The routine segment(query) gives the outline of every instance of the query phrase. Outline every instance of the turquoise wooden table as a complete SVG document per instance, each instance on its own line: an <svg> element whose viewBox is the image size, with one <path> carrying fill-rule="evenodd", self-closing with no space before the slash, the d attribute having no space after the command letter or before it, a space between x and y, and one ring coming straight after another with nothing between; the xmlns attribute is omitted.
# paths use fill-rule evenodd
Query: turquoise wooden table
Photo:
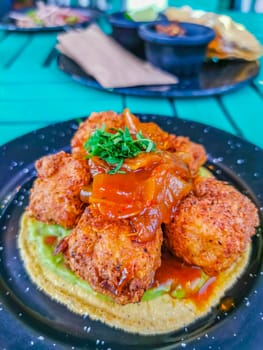
<svg viewBox="0 0 263 350"><path fill-rule="evenodd" d="M263 72L262 68L259 75L252 83L241 89L221 96L200 98L172 99L144 98L119 95L97 90L79 85L58 69L56 62L55 47L57 33L41 33L31 34L9 33L2 31L0 37L0 144L3 144L17 137L34 129L40 128L49 124L73 118L83 117L93 111L110 110L120 111L127 106L134 112L162 114L205 123L242 137L263 148L263 123L262 119L263 113ZM263 44L263 16L255 13L246 14L235 12L231 13L233 20L243 23ZM263 67L263 59L260 63Z"/></svg>

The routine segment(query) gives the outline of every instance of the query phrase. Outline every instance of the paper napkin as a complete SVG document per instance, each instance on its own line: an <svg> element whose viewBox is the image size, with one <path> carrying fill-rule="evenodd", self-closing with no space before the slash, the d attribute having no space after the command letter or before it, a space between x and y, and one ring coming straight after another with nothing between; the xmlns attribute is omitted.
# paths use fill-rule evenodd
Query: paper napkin
<svg viewBox="0 0 263 350"><path fill-rule="evenodd" d="M113 88L152 85L161 85L176 84L179 80L173 75L163 71L140 59L122 47L110 37L102 32L96 24L92 24L87 29L79 31L72 31L58 36L58 43L57 47L59 51L67 56L77 63L84 71L93 77L105 88Z"/></svg>

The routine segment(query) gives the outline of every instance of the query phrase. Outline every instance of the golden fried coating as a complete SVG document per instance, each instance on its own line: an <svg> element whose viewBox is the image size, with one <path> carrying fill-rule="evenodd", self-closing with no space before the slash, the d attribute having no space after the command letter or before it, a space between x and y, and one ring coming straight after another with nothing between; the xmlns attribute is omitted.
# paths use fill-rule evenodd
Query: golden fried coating
<svg viewBox="0 0 263 350"><path fill-rule="evenodd" d="M177 135L174 145L174 149L180 156L185 162L187 164L192 175L196 175L196 174L201 166L205 163L206 159L206 152L204 148L201 144L193 143L195 142L190 141L188 137L178 136Z"/></svg>
<svg viewBox="0 0 263 350"><path fill-rule="evenodd" d="M72 228L76 223L84 208L79 195L81 188L90 182L90 174L88 165L86 160L79 160L75 159L70 155L62 151L56 154L43 157L38 160L35 165L37 170L38 176L31 191L29 205L27 209L31 215L35 217L38 220L48 223L54 223L59 224L66 228Z"/></svg>
<svg viewBox="0 0 263 350"><path fill-rule="evenodd" d="M93 289L111 297L118 303L123 304L140 301L145 290L150 287L153 281L156 269L160 266L161 260L162 230L158 228L154 237L151 241L141 243L131 240L134 233L131 225L128 219L113 221L106 220L93 206L86 208L77 225L70 235L60 242L57 251L62 251L66 261L70 268L78 275L89 282Z"/></svg>
<svg viewBox="0 0 263 350"><path fill-rule="evenodd" d="M226 269L243 253L246 248L251 236L255 234L255 227L259 225L259 221L256 207L248 198L240 193L231 186L225 183L212 178L208 178L204 179L198 178L195 185L195 191L191 194L182 200L172 223L166 226L167 242L170 250L190 264L196 265L201 267L209 274L214 274Z"/></svg>
<svg viewBox="0 0 263 350"><path fill-rule="evenodd" d="M71 141L72 153L74 157L81 158L86 158L86 152L83 146L86 140L90 137L92 132L97 128L101 128L104 123L107 129L114 128L118 129L124 127L124 121L121 114L118 114L112 111L106 111L98 113L94 112L82 123L73 137Z"/></svg>

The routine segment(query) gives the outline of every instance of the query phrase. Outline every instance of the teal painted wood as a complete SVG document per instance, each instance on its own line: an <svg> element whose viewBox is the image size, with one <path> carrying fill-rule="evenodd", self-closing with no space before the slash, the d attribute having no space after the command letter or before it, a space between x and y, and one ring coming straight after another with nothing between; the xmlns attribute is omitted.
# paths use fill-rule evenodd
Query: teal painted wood
<svg viewBox="0 0 263 350"><path fill-rule="evenodd" d="M256 90L248 86L240 90L224 96L222 97L222 101L226 108L228 112L231 116L236 124L242 132L243 136L250 141L255 144L263 148L263 137L262 139L263 131L263 101L262 97L258 94Z"/></svg>
<svg viewBox="0 0 263 350"><path fill-rule="evenodd" d="M1 79L3 72L12 61L27 44L31 40L30 35L21 35L14 33L4 36L4 37L0 44L0 79Z"/></svg>
<svg viewBox="0 0 263 350"><path fill-rule="evenodd" d="M255 84L258 90L261 91L262 96L263 98L263 58L262 56L259 60L260 66L261 68L259 74L254 81Z"/></svg>
<svg viewBox="0 0 263 350"><path fill-rule="evenodd" d="M175 115L174 114L172 107L168 100L164 99L152 98L142 98L138 97L126 96L125 100L125 104L132 112L136 113L142 113L161 114L171 116Z"/></svg>
<svg viewBox="0 0 263 350"><path fill-rule="evenodd" d="M10 124L0 124L0 134L1 132L0 141L0 146L22 135L34 130L38 129L47 125L48 124L43 122L41 123L30 123L26 124L22 123Z"/></svg>
<svg viewBox="0 0 263 350"><path fill-rule="evenodd" d="M6 34L6 32L5 31L1 31L0 29L0 43L2 41Z"/></svg>
<svg viewBox="0 0 263 350"><path fill-rule="evenodd" d="M11 34L6 37L0 45L0 54L2 54L4 58L0 67L0 82L26 82L30 81L35 82L43 82L47 81L51 82L62 81L69 81L71 80L54 65L52 65L52 60L49 62L50 54L55 62L54 52L56 41L56 33L39 33L34 35L18 34Z"/></svg>
<svg viewBox="0 0 263 350"><path fill-rule="evenodd" d="M210 11L215 11L217 10L219 6L220 0L196 0L192 1L186 0L169 0L168 3L171 6L180 7L186 5L193 7L195 9L200 9Z"/></svg>
<svg viewBox="0 0 263 350"><path fill-rule="evenodd" d="M45 61L53 48L54 48L57 41L57 33L39 33L32 35L30 42L20 54L19 59L15 60L10 69L18 72L22 72L23 70L30 69L35 73L43 71L43 68Z"/></svg>
<svg viewBox="0 0 263 350"><path fill-rule="evenodd" d="M178 100L174 100L175 108L177 112L179 117L183 119L196 121L213 126L231 133L236 134L235 130L229 121L226 117L219 104L216 98L211 97L207 98L190 99L190 98Z"/></svg>
<svg viewBox="0 0 263 350"><path fill-rule="evenodd" d="M69 98L65 99L46 99L44 95L43 98L38 100L18 100L0 101L0 122L11 121L15 123L24 121L27 122L54 122L61 121L88 115L91 111L99 111L108 110L121 111L123 107L122 100L118 96L108 99L90 98L74 99Z"/></svg>
<svg viewBox="0 0 263 350"><path fill-rule="evenodd" d="M29 82L28 83L12 84L14 83L6 84L0 84L0 101L38 101L42 103L46 100L51 101L57 101L71 99L72 104L81 103L85 104L88 100L94 107L99 106L104 106L112 101L115 104L122 104L122 96L108 92L94 89L75 83L71 79L69 83L58 82L54 83L47 83L37 84Z"/></svg>

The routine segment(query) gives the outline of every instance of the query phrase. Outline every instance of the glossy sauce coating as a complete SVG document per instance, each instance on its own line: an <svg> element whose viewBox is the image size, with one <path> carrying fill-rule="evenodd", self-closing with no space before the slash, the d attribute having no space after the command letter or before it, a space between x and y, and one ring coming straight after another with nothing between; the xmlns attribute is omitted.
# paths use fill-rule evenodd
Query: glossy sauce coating
<svg viewBox="0 0 263 350"><path fill-rule="evenodd" d="M206 276L199 267L189 265L184 262L180 259L174 256L167 252L162 253L162 259L161 266L157 270L155 275L154 286L157 287L161 285L163 286L172 285L168 292L172 297L175 290L183 291L183 297L191 298L197 306L203 306L213 291L213 286L216 279L216 276L210 277Z"/></svg>
<svg viewBox="0 0 263 350"><path fill-rule="evenodd" d="M92 192L89 198L89 203L95 204L103 216L107 219L115 220L119 219L130 218L134 232L140 242L151 240L158 227L163 223L169 223L180 199L186 195L192 188L189 172L182 160L167 152L158 154L146 155L144 160L142 156L131 160L124 166L124 173L111 174L105 173L97 173L93 178ZM129 167L128 171L125 167Z"/></svg>

